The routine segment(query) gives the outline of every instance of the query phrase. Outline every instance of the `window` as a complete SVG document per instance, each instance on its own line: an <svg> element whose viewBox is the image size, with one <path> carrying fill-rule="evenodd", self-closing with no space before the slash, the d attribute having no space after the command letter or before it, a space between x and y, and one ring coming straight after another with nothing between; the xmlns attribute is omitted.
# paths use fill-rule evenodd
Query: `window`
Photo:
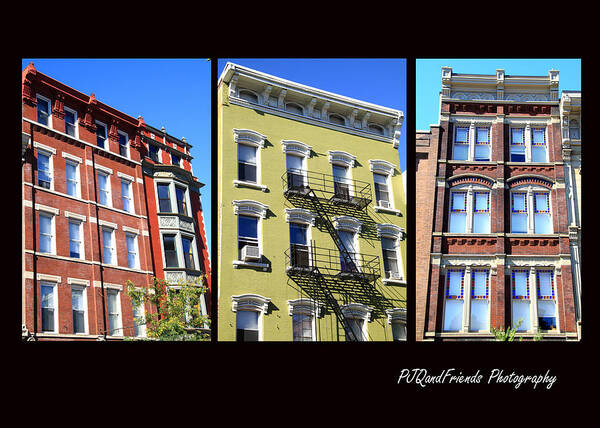
<svg viewBox="0 0 600 428"><path fill-rule="evenodd" d="M334 186L334 194L336 198L346 200L350 200L350 181L348 177L349 169L348 167L334 164L332 165Z"/></svg>
<svg viewBox="0 0 600 428"><path fill-rule="evenodd" d="M382 127L378 125L373 124L369 124L368 127L369 131L379 135L384 135L384 131Z"/></svg>
<svg viewBox="0 0 600 428"><path fill-rule="evenodd" d="M335 114L330 114L329 117L329 121L332 123L339 125L345 126L345 120L342 116Z"/></svg>
<svg viewBox="0 0 600 428"><path fill-rule="evenodd" d="M57 326L56 293L56 284L42 282L40 291L41 297L41 326L42 332L57 332Z"/></svg>
<svg viewBox="0 0 600 428"><path fill-rule="evenodd" d="M193 250L193 240L194 239L182 236L181 240L182 244L185 266L188 269L195 269L195 266Z"/></svg>
<svg viewBox="0 0 600 428"><path fill-rule="evenodd" d="M139 305L132 305L132 310L134 325L134 335L137 337L146 337L146 331L145 314L144 307L143 303Z"/></svg>
<svg viewBox="0 0 600 428"><path fill-rule="evenodd" d="M455 136L453 148L453 160L468 160L469 148L469 127L455 127Z"/></svg>
<svg viewBox="0 0 600 428"><path fill-rule="evenodd" d="M556 299L554 287L553 274L553 270L536 270L537 294L537 312L539 329L546 331L557 331L556 310Z"/></svg>
<svg viewBox="0 0 600 428"><path fill-rule="evenodd" d="M102 230L103 257L103 263L108 264L117 264L116 252L115 248L114 235L114 230L111 228L103 227Z"/></svg>
<svg viewBox="0 0 600 428"><path fill-rule="evenodd" d="M293 341L313 341L313 316L306 314L292 314L293 336Z"/></svg>
<svg viewBox="0 0 600 428"><path fill-rule="evenodd" d="M407 339L406 322L398 321L392 321L391 325L392 327L392 336L394 341L406 341Z"/></svg>
<svg viewBox="0 0 600 428"><path fill-rule="evenodd" d="M122 200L123 210L129 212L133 212L132 189L132 184L129 180L121 179L121 188Z"/></svg>
<svg viewBox="0 0 600 428"><path fill-rule="evenodd" d="M183 187L179 186L175 186L175 193L177 204L178 209L178 213L184 215L188 215L188 212L186 202L186 189Z"/></svg>
<svg viewBox="0 0 600 428"><path fill-rule="evenodd" d="M346 335L346 341L362 341L366 340L363 333L364 325L364 320L356 318L346 318L346 322L351 333L353 337Z"/></svg>
<svg viewBox="0 0 600 428"><path fill-rule="evenodd" d="M473 269L471 273L471 288L470 331L489 331L489 316L490 312L489 295L489 270L485 269Z"/></svg>
<svg viewBox="0 0 600 428"><path fill-rule="evenodd" d="M86 328L86 314L84 297L85 293L83 288L79 287L72 287L71 291L72 295L72 305L73 327L73 333L78 334L85 334L87 329Z"/></svg>
<svg viewBox="0 0 600 428"><path fill-rule="evenodd" d="M289 227L290 233L291 255L291 265L294 267L309 267L310 265L309 259L308 232L308 226L304 224L294 223L290 223Z"/></svg>
<svg viewBox="0 0 600 428"><path fill-rule="evenodd" d="M382 174L374 173L373 175L374 179L375 197L376 195L377 205L382 207L387 208L391 207L388 182L388 176Z"/></svg>
<svg viewBox="0 0 600 428"><path fill-rule="evenodd" d="M512 322L512 328L516 328L516 327L520 320L521 322L517 331L527 331L531 330L530 300L529 277L529 269L516 269L511 272L512 280L512 312L511 316Z"/></svg>
<svg viewBox="0 0 600 428"><path fill-rule="evenodd" d="M489 136L490 132L490 127L477 127L475 135L476 137L475 143L474 158L475 161L490 161L490 140Z"/></svg>
<svg viewBox="0 0 600 428"><path fill-rule="evenodd" d="M151 144L149 144L149 157L155 162L160 163L160 159L159 154L160 150L158 146Z"/></svg>
<svg viewBox="0 0 600 428"><path fill-rule="evenodd" d="M110 191L110 185L109 174L99 171L97 173L98 180L99 200L99 204L106 206L112 206L111 196Z"/></svg>
<svg viewBox="0 0 600 428"><path fill-rule="evenodd" d="M490 233L490 192L482 190L475 190L471 187L467 188L460 188L450 193L450 210L449 233Z"/></svg>
<svg viewBox="0 0 600 428"><path fill-rule="evenodd" d="M297 104L293 103L287 103L285 107L285 110L292 113L300 115L303 115L303 108Z"/></svg>
<svg viewBox="0 0 600 428"><path fill-rule="evenodd" d="M550 209L550 196L549 192L528 190L518 190L511 192L511 233L518 233L541 234L549 234L553 233L552 219ZM530 218L533 212L533 219ZM532 206L533 210L528 209Z"/></svg>
<svg viewBox="0 0 600 428"><path fill-rule="evenodd" d="M531 128L528 126L524 128L511 128L510 133L510 162L548 162L548 154L545 128L535 127Z"/></svg>
<svg viewBox="0 0 600 428"><path fill-rule="evenodd" d="M258 96L254 93L252 91L240 89L238 93L240 98L252 103L257 104L258 104Z"/></svg>
<svg viewBox="0 0 600 428"><path fill-rule="evenodd" d="M97 146L103 149L107 149L107 147L105 147L105 143L107 138L107 129L106 125L98 121L96 121L96 128Z"/></svg>
<svg viewBox="0 0 600 428"><path fill-rule="evenodd" d="M448 269L446 276L445 302L444 309L443 330L450 332L457 332L462 330L463 307L464 295L464 283L465 269Z"/></svg>
<svg viewBox="0 0 600 428"><path fill-rule="evenodd" d="M121 336L122 334L121 316L120 305L119 292L115 290L107 290L107 308L109 323L109 330L108 335L115 336Z"/></svg>
<svg viewBox="0 0 600 428"><path fill-rule="evenodd" d="M358 260L359 256L356 246L356 235L354 232L345 230L337 230L338 236L348 254L346 255L340 251L340 270L343 272L359 272L359 264Z"/></svg>
<svg viewBox="0 0 600 428"><path fill-rule="evenodd" d="M36 98L37 100L37 122L49 127L51 126L50 122L51 102L49 99L38 94Z"/></svg>
<svg viewBox="0 0 600 428"><path fill-rule="evenodd" d="M243 144L238 144L238 179L241 181L245 181L255 183L257 183L257 147L247 145Z"/></svg>
<svg viewBox="0 0 600 428"><path fill-rule="evenodd" d="M79 172L78 174L79 163L67 160L65 161L66 175L66 186L68 195L78 197L80 193L79 184Z"/></svg>
<svg viewBox="0 0 600 428"><path fill-rule="evenodd" d="M180 166L180 156L177 155L172 152L171 153L171 164L174 165Z"/></svg>
<svg viewBox="0 0 600 428"><path fill-rule="evenodd" d="M157 183L157 188L159 207L159 212L168 213L172 212L171 209L171 204L169 188L169 184Z"/></svg>
<svg viewBox="0 0 600 428"><path fill-rule="evenodd" d="M288 181L287 185L289 189L297 190L302 189L306 186L306 181L305 177L306 173L303 166L304 162L304 158L300 156L290 155L292 154L286 154L286 165Z"/></svg>
<svg viewBox="0 0 600 428"><path fill-rule="evenodd" d="M472 123L471 126L456 126L454 130L453 153L452 157L454 160L477 161L491 161L491 151L490 126L476 126Z"/></svg>
<svg viewBox="0 0 600 428"><path fill-rule="evenodd" d="M82 222L75 220L69 220L68 224L69 238L69 245L70 257L80 259L84 259L82 240L83 233L82 232Z"/></svg>
<svg viewBox="0 0 600 428"><path fill-rule="evenodd" d="M120 131L118 131L118 135L119 153L120 155L125 157L129 157L129 150L128 135Z"/></svg>
<svg viewBox="0 0 600 428"><path fill-rule="evenodd" d="M38 181L38 185L47 189L51 189L52 185L51 158L51 154L45 152L38 149L37 154L37 163Z"/></svg>
<svg viewBox="0 0 600 428"><path fill-rule="evenodd" d="M65 133L73 137L77 138L77 124L76 126L77 119L77 115L76 111L69 108L65 106L64 108L65 116Z"/></svg>
<svg viewBox="0 0 600 428"><path fill-rule="evenodd" d="M256 217L242 215L238 215L238 260L244 260L244 256L249 259L248 255L249 251L244 249L244 247L254 247L258 248L258 225L259 219Z"/></svg>
<svg viewBox="0 0 600 428"><path fill-rule="evenodd" d="M572 139L580 139L580 130L578 121L576 119L572 119L569 123L569 138Z"/></svg>
<svg viewBox="0 0 600 428"><path fill-rule="evenodd" d="M138 246L137 243L137 235L130 233L126 233L126 243L128 262L128 268L139 268Z"/></svg>
<svg viewBox="0 0 600 428"><path fill-rule="evenodd" d="M242 310L238 310L236 318L236 341L241 342L250 342L259 341L259 312L255 311Z"/></svg>
<svg viewBox="0 0 600 428"><path fill-rule="evenodd" d="M163 237L163 246L165 257L165 267L179 267L179 265L176 247L176 240L175 242L176 235L166 235L166 233Z"/></svg>
<svg viewBox="0 0 600 428"><path fill-rule="evenodd" d="M45 214L39 213L39 252L44 253L55 254L54 233L54 216L50 214Z"/></svg>
<svg viewBox="0 0 600 428"><path fill-rule="evenodd" d="M381 240L385 278L392 279L400 279L401 277L398 260L397 250L396 239L382 237Z"/></svg>

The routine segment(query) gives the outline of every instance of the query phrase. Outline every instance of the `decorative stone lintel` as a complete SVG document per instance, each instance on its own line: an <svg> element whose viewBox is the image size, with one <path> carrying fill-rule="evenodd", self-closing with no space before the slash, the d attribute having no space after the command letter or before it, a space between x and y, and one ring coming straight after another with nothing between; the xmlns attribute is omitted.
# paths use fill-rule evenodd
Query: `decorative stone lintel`
<svg viewBox="0 0 600 428"><path fill-rule="evenodd" d="M234 206L234 214L236 215L245 214L262 218L266 218L267 211L269 207L268 206L257 201L249 200L235 200L231 202Z"/></svg>
<svg viewBox="0 0 600 428"><path fill-rule="evenodd" d="M281 140L282 147L282 151L287 154L287 153L298 154L304 157L310 157L312 147L306 144L299 141L293 140Z"/></svg>
<svg viewBox="0 0 600 428"><path fill-rule="evenodd" d="M393 324L391 323L395 321L406 322L407 316L407 312L405 308L394 308L392 309L386 309L388 324Z"/></svg>
<svg viewBox="0 0 600 428"><path fill-rule="evenodd" d="M396 225L392 224L377 224L377 234L378 238L384 237L388 238L397 239L403 240L405 235L404 229Z"/></svg>
<svg viewBox="0 0 600 428"><path fill-rule="evenodd" d="M350 154L346 152L340 151L335 151L329 150L328 152L329 158L329 162L333 164L340 164L346 166L353 168L355 164L356 156Z"/></svg>
<svg viewBox="0 0 600 428"><path fill-rule="evenodd" d="M259 132L247 129L239 129L233 128L234 138L234 143L240 143L249 144L257 147L264 148L264 143L267 137L259 133Z"/></svg>
<svg viewBox="0 0 600 428"><path fill-rule="evenodd" d="M344 317L351 319L360 319L364 320L368 322L371 321L371 315L373 308L363 304L357 303L351 303L340 306L340 308Z"/></svg>
<svg viewBox="0 0 600 428"><path fill-rule="evenodd" d="M299 314L313 316L317 317L318 319L321 315L322 304L314 300L305 298L301 298L293 300L288 300L287 302L289 306L289 315Z"/></svg>
<svg viewBox="0 0 600 428"><path fill-rule="evenodd" d="M369 160L370 170L371 172L392 176L394 172L395 165L385 160L376 159L374 160Z"/></svg>
<svg viewBox="0 0 600 428"><path fill-rule="evenodd" d="M336 216L332 219L334 220L334 225L335 229L340 230L346 230L350 231L354 233L360 233L362 226L362 222L354 217L348 216Z"/></svg>
<svg viewBox="0 0 600 428"><path fill-rule="evenodd" d="M298 208L285 208L286 218L286 222L296 222L305 224L309 224L314 226L315 224L316 215L310 211L304 209Z"/></svg>
<svg viewBox="0 0 600 428"><path fill-rule="evenodd" d="M271 299L255 294L241 294L243 295L231 296L232 302L232 311L236 312L240 310L256 311L257 312L266 313Z"/></svg>

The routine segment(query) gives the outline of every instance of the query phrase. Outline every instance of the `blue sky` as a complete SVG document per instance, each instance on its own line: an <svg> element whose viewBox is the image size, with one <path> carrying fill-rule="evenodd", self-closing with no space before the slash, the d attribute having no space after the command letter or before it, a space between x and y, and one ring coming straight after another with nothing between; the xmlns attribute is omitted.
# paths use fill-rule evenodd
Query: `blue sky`
<svg viewBox="0 0 600 428"><path fill-rule="evenodd" d="M211 246L211 98L211 83L210 62L205 59L28 59L21 59L23 68L33 61L37 70L79 91L89 95L93 92L98 100L136 118L141 115L146 123L159 129L163 126L169 134L179 138L183 137L193 146L191 152L194 175L205 185L201 190L204 217L209 251Z"/></svg>
<svg viewBox="0 0 600 428"><path fill-rule="evenodd" d="M438 123L439 113L439 94L441 90L441 66L451 66L454 73L477 74L490 74L495 75L497 69L504 69L507 75L533 75L546 76L551 69L559 70L559 97L562 90L581 90L581 59L416 59L416 130L429 130L429 125Z"/></svg>
<svg viewBox="0 0 600 428"><path fill-rule="evenodd" d="M401 130L399 149L400 171L406 171L406 122L407 118L406 105L406 61L402 59L356 59L346 58L340 59L310 58L294 59L218 59L218 77L228 61L285 79L309 86L386 107L400 110L404 112L405 120Z"/></svg>

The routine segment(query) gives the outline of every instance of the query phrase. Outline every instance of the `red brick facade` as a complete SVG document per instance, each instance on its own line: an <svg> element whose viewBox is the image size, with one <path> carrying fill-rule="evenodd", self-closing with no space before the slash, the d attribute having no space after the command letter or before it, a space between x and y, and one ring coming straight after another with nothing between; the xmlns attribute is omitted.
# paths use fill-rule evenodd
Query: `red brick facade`
<svg viewBox="0 0 600 428"><path fill-rule="evenodd" d="M416 131L416 210L416 340L462 340L475 338L483 340L493 339L490 329L473 332L466 323L456 331L444 328L444 312L446 285L446 273L449 268L457 267L470 272L472 268L483 267L489 270L489 328L506 328L511 326L511 271L521 267L532 271L550 269L553 273L555 293L557 328L550 331L541 331L543 338L565 340L576 338L573 289L569 256L568 226L558 105L558 101L520 103L503 101L458 101L448 96L442 97L440 125L432 126L429 131ZM450 216L451 192L461 186L464 190L468 184L489 193L490 229L488 233L450 233ZM552 233L537 234L532 232L520 234L511 232L511 192L517 188L525 189L529 186L549 193ZM534 126L544 126L548 157L546 162L511 162L510 151L511 126L529 126L529 121ZM453 145L457 123L476 132L476 126L488 127L491 143L490 160L482 161L453 159ZM532 338L537 332L532 330L522 333L525 339ZM529 286L535 287L533 280Z"/></svg>
<svg viewBox="0 0 600 428"><path fill-rule="evenodd" d="M87 96L39 72L30 64L23 72L22 122L23 144L23 300L22 313L24 337L40 340L83 340L116 339L134 335L132 306L127 296L125 282L130 279L137 287L150 286L152 276L163 277L163 261L153 175L155 168L173 170L183 186L189 190L190 210L185 218L194 219L192 232L197 251L196 273L205 272L207 276L206 285L210 288L210 267L201 209L199 188L203 185L191 174L189 144L164 134L165 140L181 158L181 168L169 165L171 161L166 149L162 150L164 165L156 165L147 157L148 149L146 140L154 128L145 125L142 118L135 119L100 102L93 95ZM52 297L47 301L53 312L52 331L42 331L41 283L53 288ZM74 332L73 289L83 289L84 332ZM118 327L109 335L108 292L118 292L118 314L113 318ZM70 248L70 221L80 225L78 237L80 258L75 257ZM112 251L115 256L111 264L104 263L105 250L102 236L105 229L112 232ZM108 177L109 201L107 205L100 203L99 171ZM96 120L106 125L106 138L103 149L97 145ZM67 163L76 167L76 183L67 189ZM38 109L44 110L45 99L49 101L48 118L38 122ZM73 128L66 128L66 111L77 113ZM46 169L46 160L41 161L40 152L49 158L49 180L44 172L40 178L40 167ZM119 139L122 134L126 138L128 150L121 156ZM127 201L122 192L129 182L129 211L125 211ZM128 252L126 234L137 243ZM46 251L46 242L51 242L52 250ZM52 225L47 236L47 224ZM145 311L155 310L146 306Z"/></svg>

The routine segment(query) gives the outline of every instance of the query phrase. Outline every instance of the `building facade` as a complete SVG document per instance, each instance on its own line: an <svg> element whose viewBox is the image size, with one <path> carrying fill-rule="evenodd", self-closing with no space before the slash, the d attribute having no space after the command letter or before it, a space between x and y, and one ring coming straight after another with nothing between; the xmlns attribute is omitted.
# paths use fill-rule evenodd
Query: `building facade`
<svg viewBox="0 0 600 428"><path fill-rule="evenodd" d="M218 341L270 341L403 340L406 328L405 204L397 148L403 113L289 81L228 62L218 82Z"/></svg>
<svg viewBox="0 0 600 428"><path fill-rule="evenodd" d="M200 201L201 184L191 173L190 145L144 123L142 116L135 119L97 100L93 94L88 96L36 70L32 62L22 72L22 322L23 338L29 340L121 340L125 337L146 337L145 325L135 320L146 311L156 312L151 306L133 308L126 292L126 282L130 280L138 287L151 287L153 276L169 280L198 277L207 272L205 285L210 288L210 269ZM210 306L202 303L205 314Z"/></svg>
<svg viewBox="0 0 600 428"><path fill-rule="evenodd" d="M418 215L416 221L416 340L494 340L492 329L517 328L517 337L569 340L578 338L571 243L567 202L567 174L558 90L559 72L551 69L547 76L510 76L500 69L493 75L458 74L443 66L439 123L416 133L416 203Z"/></svg>

